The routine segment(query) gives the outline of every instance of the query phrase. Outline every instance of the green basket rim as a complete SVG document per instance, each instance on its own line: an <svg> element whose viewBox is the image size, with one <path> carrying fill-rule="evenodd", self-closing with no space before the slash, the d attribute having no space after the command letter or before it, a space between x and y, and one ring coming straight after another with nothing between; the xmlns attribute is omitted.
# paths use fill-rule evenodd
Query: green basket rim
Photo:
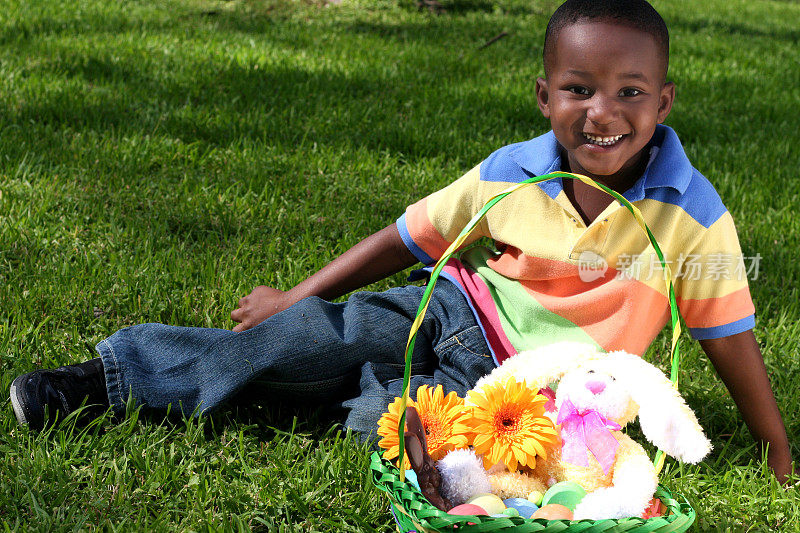
<svg viewBox="0 0 800 533"><path fill-rule="evenodd" d="M654 495L667 507L667 514L647 519L636 517L596 520L551 520L516 517L502 517L462 515L451 515L433 506L415 486L406 481L400 481L400 472L391 462L385 459L376 451L370 455L371 480L376 487L387 494L399 523L403 514L406 522L410 521L418 531L473 533L511 529L521 532L586 532L668 533L686 531L695 521L696 513L684 496L674 495L660 483Z"/></svg>

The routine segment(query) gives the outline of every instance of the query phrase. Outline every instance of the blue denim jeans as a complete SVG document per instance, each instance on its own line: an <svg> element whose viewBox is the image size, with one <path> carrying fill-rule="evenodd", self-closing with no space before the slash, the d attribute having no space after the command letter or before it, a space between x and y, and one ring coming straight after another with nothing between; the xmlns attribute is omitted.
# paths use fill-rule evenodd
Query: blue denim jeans
<svg viewBox="0 0 800 533"><path fill-rule="evenodd" d="M123 414L129 393L145 409L163 412L171 405L171 411L187 414L213 410L227 403L239 401L268 401L279 397L306 404L345 407L348 411L345 424L365 436L377 430L377 420L396 396L401 395L405 345L424 287L408 286L381 292L355 292L346 303L331 303L315 297L308 298L241 334L221 329L177 327L151 323L122 329L96 346L104 364L110 403L117 415ZM439 280L418 335L412 360L412 392L422 384L438 385L462 395L495 366L480 328L464 296L449 280Z"/></svg>

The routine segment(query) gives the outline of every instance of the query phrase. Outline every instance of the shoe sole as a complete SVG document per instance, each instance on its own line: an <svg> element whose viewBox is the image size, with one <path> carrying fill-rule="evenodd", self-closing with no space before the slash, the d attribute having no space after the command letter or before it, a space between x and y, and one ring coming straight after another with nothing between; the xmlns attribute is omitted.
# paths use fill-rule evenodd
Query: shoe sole
<svg viewBox="0 0 800 533"><path fill-rule="evenodd" d="M18 391L17 382L24 376L20 376L13 381L10 388L10 398L15 415L20 425L28 425L23 404L23 401Z"/></svg>

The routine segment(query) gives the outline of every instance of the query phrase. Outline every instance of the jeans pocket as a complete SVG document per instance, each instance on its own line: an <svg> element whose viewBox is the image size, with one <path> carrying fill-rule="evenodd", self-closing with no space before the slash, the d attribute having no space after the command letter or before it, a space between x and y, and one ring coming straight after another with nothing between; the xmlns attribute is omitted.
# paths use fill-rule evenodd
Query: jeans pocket
<svg viewBox="0 0 800 533"><path fill-rule="evenodd" d="M471 388L477 380L491 371L496 366L479 325L475 325L456 333L437 344L434 349L439 359L441 370L466 386Z"/></svg>

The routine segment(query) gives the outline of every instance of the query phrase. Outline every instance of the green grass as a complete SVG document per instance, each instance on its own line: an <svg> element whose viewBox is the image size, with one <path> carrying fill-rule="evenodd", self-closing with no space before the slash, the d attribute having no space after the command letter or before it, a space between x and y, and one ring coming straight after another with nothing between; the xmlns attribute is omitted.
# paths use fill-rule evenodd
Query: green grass
<svg viewBox="0 0 800 533"><path fill-rule="evenodd" d="M393 221L408 204L451 181L500 146L544 133L549 125L537 112L532 84L541 71L541 40L554 0L442 0L449 12L439 16L417 11L409 1L348 1L327 7L323 1L10 1L0 11L0 384L4 392L19 372L86 359L94 344L120 327L146 321L231 328L229 313L237 299L259 283L287 289L368 234ZM0 402L0 523L8 530L153 530L390 531L386 500L368 485L366 449L315 413L274 406L168 425L132 416L117 426L105 420L83 431L65 430L37 435L18 427L6 395ZM757 332L797 457L800 363L799 242L800 152L796 148L800 126L800 4L760 0L656 1L672 31L671 77L677 84L677 102L668 123L680 133L691 161L714 182L737 222L744 252L762 255L759 277L751 286L759 315ZM800 507L795 490L783 491L771 480L732 402L696 344L687 339L682 389L714 441L715 454L698 467L669 463L663 481L693 502L701 531L800 531ZM510 35L481 51L479 46L502 30ZM404 282L400 274L373 287L380 289ZM653 350L666 346L662 335Z"/></svg>

